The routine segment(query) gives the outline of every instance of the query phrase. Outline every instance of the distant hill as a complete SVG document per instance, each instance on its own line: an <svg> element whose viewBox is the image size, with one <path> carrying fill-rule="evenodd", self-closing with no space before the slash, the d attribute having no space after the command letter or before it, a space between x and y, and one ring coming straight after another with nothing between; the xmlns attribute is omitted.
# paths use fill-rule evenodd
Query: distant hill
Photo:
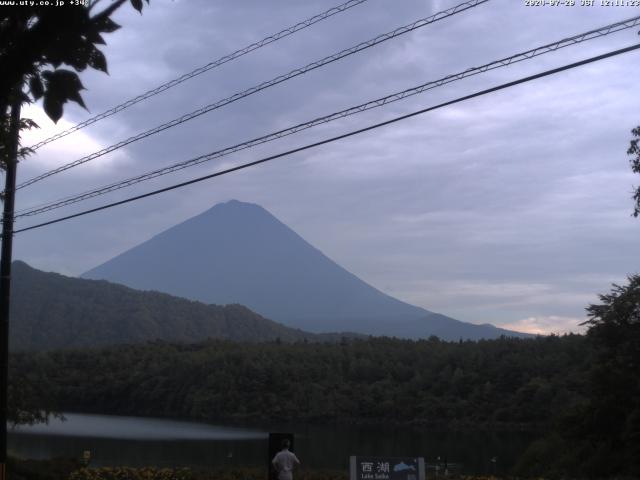
<svg viewBox="0 0 640 480"><path fill-rule="evenodd" d="M338 335L319 336L284 326L264 318L241 305L216 306L174 297L163 293L137 291L127 287L107 282L72 278L54 273L46 273L32 268L23 262L13 262L13 281L12 285L10 343L12 350L45 350L76 347L101 346L129 343L138 343L157 339L187 343L197 342L209 338L243 341L266 341L279 339L283 341L320 340L337 340Z"/></svg>
<svg viewBox="0 0 640 480"><path fill-rule="evenodd" d="M462 322L406 303L387 295L366 283L331 260L260 206L233 200L216 206L161 233L84 274L84 278L103 279L143 290L155 290L207 303L221 304L240 303L265 316L289 326L313 332L350 331L364 334L393 336L407 338L424 338L434 335L446 340L493 338L503 335L522 336L526 335L497 328L491 325L476 325Z"/></svg>

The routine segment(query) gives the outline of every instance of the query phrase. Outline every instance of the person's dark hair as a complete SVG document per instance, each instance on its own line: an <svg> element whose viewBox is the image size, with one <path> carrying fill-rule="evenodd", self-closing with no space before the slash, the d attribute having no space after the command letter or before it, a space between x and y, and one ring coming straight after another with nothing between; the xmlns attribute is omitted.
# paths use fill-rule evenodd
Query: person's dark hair
<svg viewBox="0 0 640 480"><path fill-rule="evenodd" d="M290 440L285 438L285 439L282 440L282 448L289 448L290 446Z"/></svg>

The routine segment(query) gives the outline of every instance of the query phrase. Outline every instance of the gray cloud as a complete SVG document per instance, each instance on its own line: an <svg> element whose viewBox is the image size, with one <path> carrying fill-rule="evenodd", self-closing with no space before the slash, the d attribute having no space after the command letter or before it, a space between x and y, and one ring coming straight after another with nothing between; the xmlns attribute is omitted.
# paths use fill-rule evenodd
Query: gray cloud
<svg viewBox="0 0 640 480"><path fill-rule="evenodd" d="M635 248L640 224L630 217L632 177L625 154L632 127L639 123L635 90L640 69L636 52L467 102L263 166L91 216L17 236L16 255L37 267L75 275L220 201L236 198L261 204L342 265L375 286L402 299L468 321L520 325L527 329L566 330L612 281L623 282L626 274L639 270ZM497 0L265 91L19 193L19 208L97 186L210 151L461 70L634 15L637 9L621 7L530 8L518 1ZM108 38L109 75L83 73L87 103L94 113L331 6L337 2L245 1L153 1L142 17L126 8L117 15L124 28ZM23 179L351 45L456 4L450 1L373 1L202 76L83 131L44 148L19 168ZM320 139L637 41L635 29L465 80L398 103L201 166L84 204L88 207L141 192ZM71 106L64 118L72 122L86 118L88 113Z"/></svg>

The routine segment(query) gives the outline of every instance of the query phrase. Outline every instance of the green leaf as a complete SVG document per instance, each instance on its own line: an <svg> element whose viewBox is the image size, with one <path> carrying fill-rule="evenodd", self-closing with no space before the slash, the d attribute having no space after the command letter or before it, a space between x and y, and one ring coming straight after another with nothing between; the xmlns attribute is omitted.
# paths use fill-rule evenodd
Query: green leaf
<svg viewBox="0 0 640 480"><path fill-rule="evenodd" d="M91 43L83 41L83 42L77 44L74 48L73 53L66 58L64 62L74 67L78 71L84 71L89 64L92 51L95 47Z"/></svg>
<svg viewBox="0 0 640 480"><path fill-rule="evenodd" d="M29 84L31 93L34 99L37 100L43 96L44 92L44 87L41 80L37 74L30 78Z"/></svg>
<svg viewBox="0 0 640 480"><path fill-rule="evenodd" d="M130 0L133 7L135 9L139 12L141 12L143 7L143 3L142 0Z"/></svg>
<svg viewBox="0 0 640 480"><path fill-rule="evenodd" d="M85 38L90 42L94 44L97 44L106 45L106 43L101 35L97 31L91 30L86 33Z"/></svg>
<svg viewBox="0 0 640 480"><path fill-rule="evenodd" d="M59 98L54 95L50 95L48 91L44 96L44 100L43 104L45 112L51 119L55 124L62 117L63 109L63 102Z"/></svg>
<svg viewBox="0 0 640 480"><path fill-rule="evenodd" d="M58 69L52 72L50 71L43 72L42 76L47 82L48 89L54 89L59 92L64 96L69 97L70 92L85 89L76 73L65 69Z"/></svg>
<svg viewBox="0 0 640 480"><path fill-rule="evenodd" d="M111 33L119 29L121 25L119 25L109 18L105 17L99 19L95 22L99 32Z"/></svg>
<svg viewBox="0 0 640 480"><path fill-rule="evenodd" d="M34 121L32 119L26 118L21 118L20 121L20 130L29 130L35 128L40 128L38 124Z"/></svg>
<svg viewBox="0 0 640 480"><path fill-rule="evenodd" d="M69 100L73 101L81 106L86 110L88 110L79 92L80 91L72 91L74 92L70 92L70 94L68 98Z"/></svg>
<svg viewBox="0 0 640 480"><path fill-rule="evenodd" d="M18 95L19 100L23 103L31 103L31 100L29 96L25 92L21 91Z"/></svg>
<svg viewBox="0 0 640 480"><path fill-rule="evenodd" d="M56 123L62 114L62 106L69 100L77 103L81 106L86 109L84 102L79 92L84 88L77 74L71 71L63 69L59 69L54 71L46 71L41 74L46 83L45 102L45 111Z"/></svg>
<svg viewBox="0 0 640 480"><path fill-rule="evenodd" d="M106 59L104 55L101 51L96 48L95 47L92 53L89 58L89 65L93 68L97 70L103 71L104 73L108 73L107 67L107 63Z"/></svg>

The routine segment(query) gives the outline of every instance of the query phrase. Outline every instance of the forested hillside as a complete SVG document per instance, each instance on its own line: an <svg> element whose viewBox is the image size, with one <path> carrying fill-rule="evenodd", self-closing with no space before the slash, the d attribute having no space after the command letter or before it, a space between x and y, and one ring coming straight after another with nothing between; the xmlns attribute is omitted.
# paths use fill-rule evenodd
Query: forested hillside
<svg viewBox="0 0 640 480"><path fill-rule="evenodd" d="M321 336L286 327L263 317L240 305L207 305L161 293L149 291L144 292L108 282L73 278L53 273L46 273L32 268L22 262L14 262L11 311L11 350L48 350L64 348L100 346L141 342L158 339L179 342L196 342L211 338L220 338L241 341L265 341L279 339L283 341L330 339L341 337Z"/></svg>
<svg viewBox="0 0 640 480"><path fill-rule="evenodd" d="M18 382L29 374L40 382L53 407L65 411L180 417L209 420L277 420L411 422L454 427L489 425L513 428L539 428L560 411L564 411L581 402L590 355L585 340L581 335L530 339L503 339L475 342L446 343L434 339L415 342L383 338L345 341L337 344L283 343L242 344L224 341L210 341L195 345L180 345L161 342L101 349L31 354L14 354L11 359L12 377Z"/></svg>

